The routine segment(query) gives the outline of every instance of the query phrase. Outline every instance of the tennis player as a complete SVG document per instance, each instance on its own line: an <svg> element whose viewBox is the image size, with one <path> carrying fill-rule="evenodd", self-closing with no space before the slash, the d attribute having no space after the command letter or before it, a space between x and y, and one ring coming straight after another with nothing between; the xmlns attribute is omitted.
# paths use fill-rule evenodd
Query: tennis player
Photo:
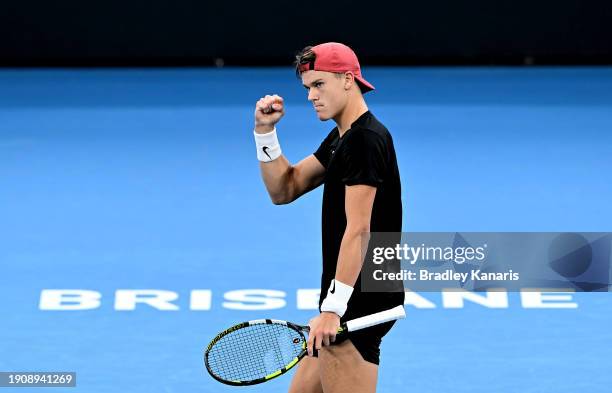
<svg viewBox="0 0 612 393"><path fill-rule="evenodd" d="M300 363L291 384L289 392L326 392L375 392L377 379L381 339L391 329L393 322L357 331L336 341L336 332L341 322L394 307L404 303L404 292L367 292L359 290L360 276L363 267L362 234L372 232L401 232L402 212L400 179L392 137L384 125L370 112L362 95L375 89L362 75L359 62L352 49L340 43L329 42L312 47L306 47L296 57L296 74L300 77L317 116L322 121L333 120L336 125L315 152L292 166L281 152L276 126L285 113L283 98L277 95L266 95L255 104L255 137L262 178L274 204L287 204L324 183L322 211L322 237L323 267L321 281L320 314L309 322L308 357ZM318 349L318 357L311 356Z"/></svg>

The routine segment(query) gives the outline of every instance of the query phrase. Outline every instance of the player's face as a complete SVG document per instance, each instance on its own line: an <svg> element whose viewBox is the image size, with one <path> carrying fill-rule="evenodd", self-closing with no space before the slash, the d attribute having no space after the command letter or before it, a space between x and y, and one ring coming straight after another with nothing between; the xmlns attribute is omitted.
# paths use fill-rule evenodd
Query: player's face
<svg viewBox="0 0 612 393"><path fill-rule="evenodd" d="M302 82L308 93L308 99L313 105L319 119L323 121L334 118L341 113L346 105L348 98L347 90L345 88L345 79L337 77L334 73L322 71L316 71L310 70L302 73Z"/></svg>

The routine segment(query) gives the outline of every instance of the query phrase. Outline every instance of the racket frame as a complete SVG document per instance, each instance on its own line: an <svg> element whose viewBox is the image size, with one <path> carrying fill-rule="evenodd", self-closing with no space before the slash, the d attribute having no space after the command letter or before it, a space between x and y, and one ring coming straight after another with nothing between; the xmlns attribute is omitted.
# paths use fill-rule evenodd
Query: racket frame
<svg viewBox="0 0 612 393"><path fill-rule="evenodd" d="M309 327L296 324L287 321L271 319L258 319L237 324L223 331L213 338L207 347L204 356L204 360L207 371L214 379L224 384L235 386L244 386L253 385L269 381L287 372L297 364L307 353L307 340L304 332L309 332ZM208 359L209 353L213 346L224 337L240 329L261 324L274 324L286 326L299 334L302 342L302 351L285 366L261 378L248 381L234 381L226 380L214 374L209 364Z"/></svg>

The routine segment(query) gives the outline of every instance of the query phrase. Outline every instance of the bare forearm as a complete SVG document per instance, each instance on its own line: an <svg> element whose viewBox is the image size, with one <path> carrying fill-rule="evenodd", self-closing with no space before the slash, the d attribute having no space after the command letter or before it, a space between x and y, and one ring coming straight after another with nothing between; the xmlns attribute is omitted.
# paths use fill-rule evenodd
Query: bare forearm
<svg viewBox="0 0 612 393"><path fill-rule="evenodd" d="M292 166L285 157L281 154L278 158L264 162L260 162L261 175L267 190L274 204L289 203L291 196L291 186ZM263 123L256 121L255 128L256 135L259 134L265 135L273 131L275 127L273 122L267 122ZM272 97L266 95L266 98L261 99L258 105L264 107L272 102ZM265 116L260 111L256 111L256 118L259 116ZM277 120L283 115L280 112Z"/></svg>
<svg viewBox="0 0 612 393"><path fill-rule="evenodd" d="M275 160L268 162L260 162L261 175L267 190L273 202L277 204L286 203L290 202L292 199L292 173L293 169L291 165L285 157L282 155Z"/></svg>
<svg viewBox="0 0 612 393"><path fill-rule="evenodd" d="M354 287L362 267L363 263L364 254L362 251L362 247L367 247L367 241L369 238L368 229L364 229L362 230L347 228L342 239L335 276L336 280L348 285ZM365 238L362 236L368 236Z"/></svg>

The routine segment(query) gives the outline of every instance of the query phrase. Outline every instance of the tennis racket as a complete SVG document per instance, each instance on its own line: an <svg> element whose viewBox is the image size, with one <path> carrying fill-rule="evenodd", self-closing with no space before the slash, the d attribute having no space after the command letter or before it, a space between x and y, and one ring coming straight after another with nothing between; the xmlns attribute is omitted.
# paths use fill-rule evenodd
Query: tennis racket
<svg viewBox="0 0 612 393"><path fill-rule="evenodd" d="M309 331L309 327L296 324L287 321L268 319L261 319L241 323L233 326L218 334L210 343L204 352L204 360L206 368L210 375L219 382L230 385L238 386L259 384L268 381L285 373L297 364L307 354L307 342L306 335ZM401 305L392 309L361 317L342 324L338 331L338 335L395 320L405 318L405 310Z"/></svg>

